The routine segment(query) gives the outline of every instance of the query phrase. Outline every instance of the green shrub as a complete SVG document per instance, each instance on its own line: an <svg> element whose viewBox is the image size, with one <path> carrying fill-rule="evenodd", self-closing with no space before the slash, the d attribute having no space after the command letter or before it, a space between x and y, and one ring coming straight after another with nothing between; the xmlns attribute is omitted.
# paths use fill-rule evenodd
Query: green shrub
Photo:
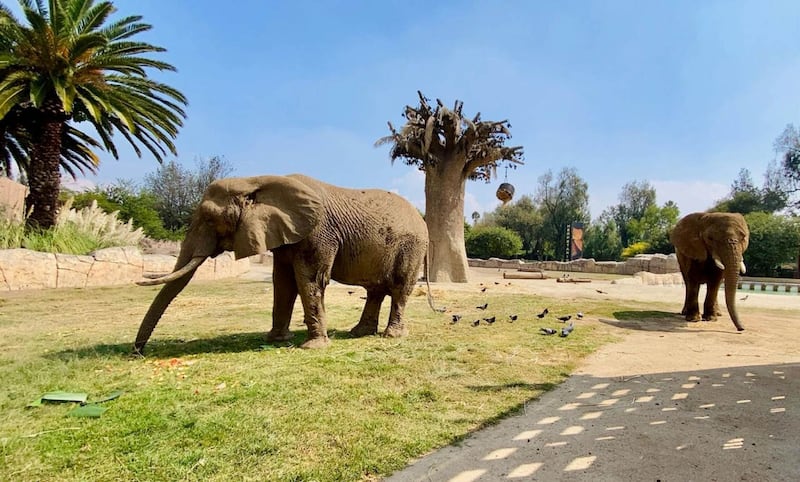
<svg viewBox="0 0 800 482"><path fill-rule="evenodd" d="M465 241L467 254L469 257L486 259L491 257L510 258L519 255L522 249L522 239L517 233L508 229L500 227L488 227L480 226L471 229L467 234Z"/></svg>
<svg viewBox="0 0 800 482"><path fill-rule="evenodd" d="M632 244L622 250L621 256L623 260L634 256L639 254L643 254L649 252L650 248L650 244L647 242L641 241Z"/></svg>
<svg viewBox="0 0 800 482"><path fill-rule="evenodd" d="M88 207L94 202L106 213L118 212L118 217L124 221L132 220L134 226L141 228L149 238L160 240L175 240L183 238L183 233L170 231L165 228L156 208L156 199L152 194L145 192L135 194L133 190L123 185L118 185L74 195L73 204L76 209Z"/></svg>
<svg viewBox="0 0 800 482"><path fill-rule="evenodd" d="M36 251L69 254L88 254L98 249L117 246L136 246L145 236L140 228L135 228L130 221L123 223L116 217L116 213L107 214L94 202L89 207L78 210L70 209L72 202L68 201L59 214L56 225L52 229L44 230L31 229L26 230L23 222L0 221L0 249L24 248Z"/></svg>

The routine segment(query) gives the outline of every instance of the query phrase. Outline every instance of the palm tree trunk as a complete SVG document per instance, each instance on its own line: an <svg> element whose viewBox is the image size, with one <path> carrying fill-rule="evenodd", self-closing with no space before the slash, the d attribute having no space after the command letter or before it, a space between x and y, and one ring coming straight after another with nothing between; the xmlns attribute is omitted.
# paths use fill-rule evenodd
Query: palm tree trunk
<svg viewBox="0 0 800 482"><path fill-rule="evenodd" d="M430 281L467 283L468 279L468 268L464 238L464 198L466 178L463 173L463 164L442 162L435 166L431 166L425 173L426 212L425 217L430 239Z"/></svg>
<svg viewBox="0 0 800 482"><path fill-rule="evenodd" d="M58 199L61 179L60 172L60 161L62 134L66 124L66 117L57 102L49 101L43 107L40 113L39 124L35 130L33 147L30 153L30 166L28 174L28 181L30 192L27 199L26 210L31 213L27 220L27 226L46 229L55 225L58 211Z"/></svg>

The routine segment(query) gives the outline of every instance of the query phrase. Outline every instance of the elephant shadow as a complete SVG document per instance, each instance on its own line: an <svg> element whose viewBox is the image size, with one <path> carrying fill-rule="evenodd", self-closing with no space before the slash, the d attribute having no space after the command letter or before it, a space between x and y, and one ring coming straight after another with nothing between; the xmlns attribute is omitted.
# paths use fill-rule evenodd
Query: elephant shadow
<svg viewBox="0 0 800 482"><path fill-rule="evenodd" d="M305 330L294 331L292 340L277 342L268 342L264 331L228 334L205 338L198 338L187 340L177 338L154 341L148 345L147 358L175 358L183 356L217 353L234 353L267 351L283 347L298 347L307 339ZM119 357L132 357L133 342L113 344L100 344L64 350L46 355L58 359ZM354 338L347 330L328 329L329 338L341 339Z"/></svg>
<svg viewBox="0 0 800 482"><path fill-rule="evenodd" d="M728 331L721 329L699 329L693 328L699 325L710 327L719 322L687 322L682 315L676 312L668 312L653 310L632 310L628 311L617 311L613 313L615 319L599 318L600 322L619 328L644 331L667 332L679 332L684 331L691 326L693 331L702 332L716 332L727 333Z"/></svg>

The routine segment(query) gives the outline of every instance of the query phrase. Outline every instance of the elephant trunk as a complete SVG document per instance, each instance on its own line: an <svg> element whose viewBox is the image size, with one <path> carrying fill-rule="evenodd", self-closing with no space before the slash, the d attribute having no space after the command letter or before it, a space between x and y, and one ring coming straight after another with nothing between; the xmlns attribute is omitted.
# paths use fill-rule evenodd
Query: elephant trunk
<svg viewBox="0 0 800 482"><path fill-rule="evenodd" d="M144 348L155 327L166 309L172 301L185 287L191 279L197 268L207 257L190 257L181 253L173 273L183 273L175 278L169 275L165 278L170 278L154 299L140 325L133 348L134 355L143 355Z"/></svg>
<svg viewBox="0 0 800 482"><path fill-rule="evenodd" d="M724 263L724 285L725 299L728 312L732 320L738 331L743 331L744 328L739 319L736 307L736 292L738 284L740 269L743 265L740 257L733 253L728 256Z"/></svg>

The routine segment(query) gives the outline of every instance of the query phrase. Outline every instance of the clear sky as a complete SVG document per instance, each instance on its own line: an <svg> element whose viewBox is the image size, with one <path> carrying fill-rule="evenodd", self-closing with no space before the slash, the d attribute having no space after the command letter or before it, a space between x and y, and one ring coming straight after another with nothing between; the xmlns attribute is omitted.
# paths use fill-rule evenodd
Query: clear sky
<svg viewBox="0 0 800 482"><path fill-rule="evenodd" d="M173 63L179 72L156 76L181 90L190 101L186 123L177 140L180 162L191 164L196 158L223 155L240 175L304 173L341 186L393 189L423 208L423 174L401 163L390 164L387 146L373 148L374 140L388 134L387 121L401 126L403 106L417 103L417 90L448 105L463 99L465 115L481 112L484 120L510 119L513 145L524 145L526 164L507 174L518 195L534 193L540 174L573 166L588 183L592 218L616 201L623 183L647 179L657 190L659 204L674 199L683 214L707 208L727 193L740 168L748 167L759 185L767 163L775 157L772 145L787 123L800 123L800 5L799 1L656 1L429 1L407 0L317 1L117 0L118 15L139 14L155 28L141 38L169 50L157 58ZM158 166L152 157L137 158L128 150L118 162L106 154L95 183L122 178L137 180ZM493 195L504 174L498 180L468 183L465 213L491 211L498 203Z"/></svg>

